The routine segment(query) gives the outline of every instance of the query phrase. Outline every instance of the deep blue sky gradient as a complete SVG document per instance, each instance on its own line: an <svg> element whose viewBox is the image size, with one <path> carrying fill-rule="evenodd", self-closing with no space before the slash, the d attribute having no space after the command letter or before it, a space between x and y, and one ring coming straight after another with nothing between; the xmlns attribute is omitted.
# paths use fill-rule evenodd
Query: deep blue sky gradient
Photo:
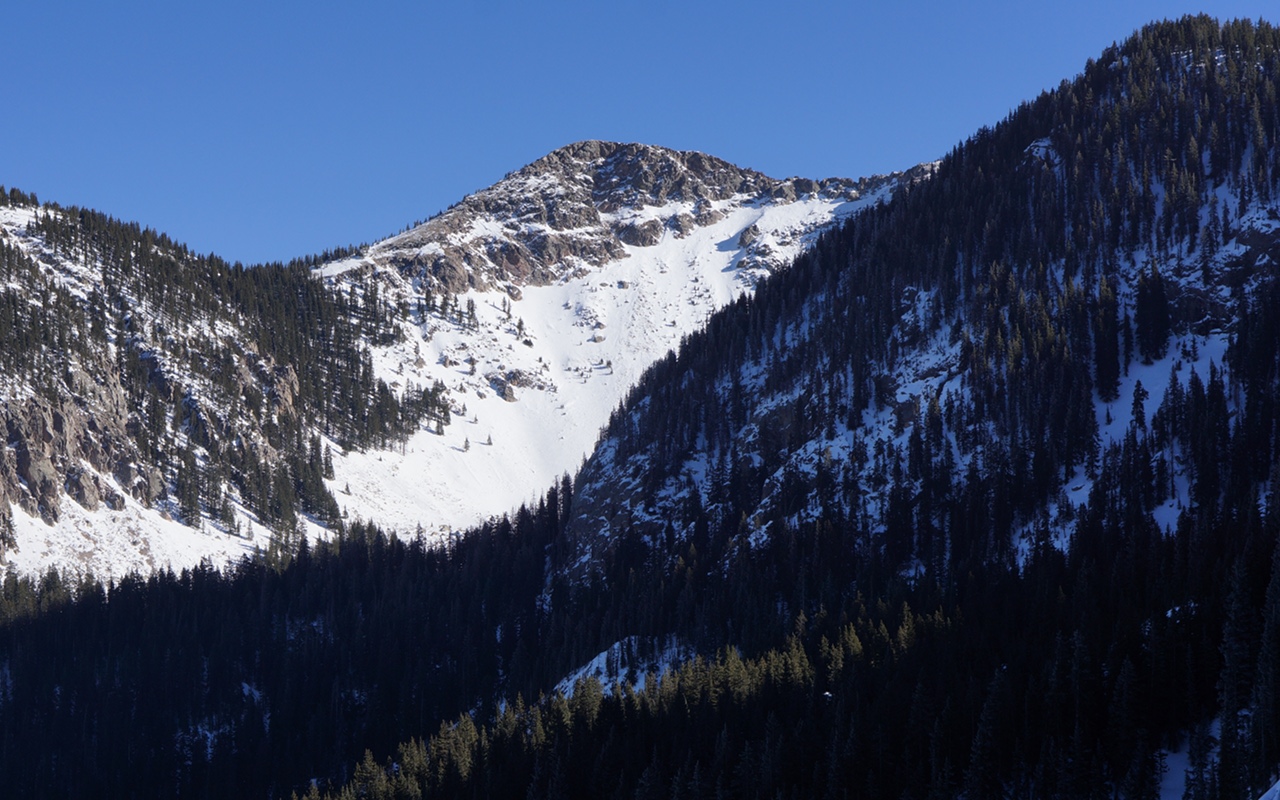
<svg viewBox="0 0 1280 800"><path fill-rule="evenodd" d="M438 211L561 145L588 138L636 141L704 151L775 176L854 177L899 169L939 157L983 125L995 124L1020 102L1080 72L1086 60L1151 20L1202 11L1222 18L1280 16L1273 2L1223 1L943 2L520 2L501 0L444 3L98 2L11 3L0 15L0 182L61 203L88 206L165 231L196 249L249 263L277 260L383 237Z"/></svg>

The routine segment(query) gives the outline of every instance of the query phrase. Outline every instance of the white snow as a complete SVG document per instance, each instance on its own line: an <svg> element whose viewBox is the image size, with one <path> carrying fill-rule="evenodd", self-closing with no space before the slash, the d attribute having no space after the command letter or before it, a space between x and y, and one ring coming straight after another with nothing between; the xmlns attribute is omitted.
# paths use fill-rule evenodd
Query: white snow
<svg viewBox="0 0 1280 800"><path fill-rule="evenodd" d="M456 415L440 436L431 425L394 450L334 453L335 479L328 484L350 519L374 520L383 527L411 533L421 529L432 541L538 499L562 474L573 473L594 449L600 429L644 371L702 325L712 313L751 288L759 273L740 269L744 251L737 244L742 231L754 223L774 252L793 258L811 241L813 230L881 199L877 192L853 202L810 197L779 205L725 201L718 205L725 218L680 237L667 230L656 246L626 246L628 257L548 286L524 286L520 300L510 300L505 292L471 292L457 298L461 308L474 301L479 324L474 330L432 314L425 324L412 326L405 342L375 351L377 373L394 388L445 381ZM500 397L488 376L519 370L542 388L514 386L515 402ZM409 297L412 290L401 276L388 270L381 273ZM644 215L672 215L672 207L644 210Z"/></svg>
<svg viewBox="0 0 1280 800"><path fill-rule="evenodd" d="M1188 746L1186 742L1176 751L1164 751L1164 771L1161 776L1159 795L1160 800L1183 800L1188 769L1190 764Z"/></svg>
<svg viewBox="0 0 1280 800"><path fill-rule="evenodd" d="M1158 797L1162 800L1184 800L1188 771L1191 767L1189 739L1184 739L1176 750L1161 750L1164 761L1164 770L1161 776ZM1210 723L1206 732L1208 739L1207 763L1212 764L1216 762L1218 755L1218 746L1221 730L1221 719L1214 718ZM1280 795L1274 794L1278 787L1272 787L1259 800L1280 800Z"/></svg>
<svg viewBox="0 0 1280 800"><path fill-rule="evenodd" d="M1220 368L1224 367L1228 336L1219 331L1208 336L1200 337L1189 335L1171 337L1165 357L1146 365L1136 356L1125 374L1121 374L1118 393L1119 399L1112 403L1096 402L1101 446L1122 442L1133 420L1133 398L1136 385L1140 381L1147 395L1143 405L1145 420L1149 423L1161 403L1165 390L1169 385L1171 370L1175 371L1184 390L1192 370L1196 371L1203 382L1207 385L1211 363Z"/></svg>
<svg viewBox="0 0 1280 800"><path fill-rule="evenodd" d="M362 257L354 256L326 264L314 270L313 273L322 278L332 278L345 274L354 269L364 266L365 262Z"/></svg>
<svg viewBox="0 0 1280 800"><path fill-rule="evenodd" d="M404 341L373 350L375 370L396 392L444 381L455 416L440 436L429 424L401 446L381 451L345 452L332 441L336 478L328 484L349 519L365 519L406 534L421 530L433 541L539 498L562 474L574 472L595 447L599 430L645 369L768 271L759 262L743 263L747 251L738 244L742 231L753 224L760 230L751 252L770 251L772 264L786 263L811 242L818 229L888 196L892 182L853 201L805 195L795 202L768 201L742 195L713 204L724 218L680 237L668 229L654 247L626 247L627 257L594 269L571 258L560 283L524 289L519 301L502 292L473 292L456 299L463 308L474 300L478 324L472 329L434 313L403 322ZM227 487L241 536L205 517L198 529L179 522L172 502L145 508L107 474L97 479L126 498L123 510L86 510L64 494L58 519L52 526L13 507L17 546L4 562L22 574L40 573L52 566L106 578L209 562L219 566L268 546L272 536L240 504L235 490ZM0 236L35 260L45 274L79 298L88 298L101 281L101 263L54 251L26 228L40 210L0 206ZM132 310L144 320L143 347L156 351L164 371L203 405L220 402L205 378L166 354L163 340L233 340L237 330L225 321L206 326L181 320L162 320L143 303ZM419 286L381 263L378 245L318 268L316 275L335 284L376 280L384 299L407 301L415 313ZM693 212L690 203L673 203L601 214L603 225ZM458 236L496 238L509 234L502 220L485 217ZM525 377L514 382L514 403L501 398L491 377L504 379L515 370ZM0 400L22 400L30 390L0 378ZM420 256L442 255L441 242L415 241ZM328 535L320 526L303 522L311 537ZM528 192L548 190L534 181ZM248 353L245 368L258 368Z"/></svg>
<svg viewBox="0 0 1280 800"><path fill-rule="evenodd" d="M158 570L190 567L205 560L220 565L254 552L255 545L265 549L269 540L265 529L259 529L249 538L234 536L209 527L202 531L182 524L158 509L148 509L125 495L125 508L114 512L103 505L91 513L68 497L62 497L59 520L51 526L27 514L17 505L12 506L17 549L8 553L6 563L20 574L40 574L52 565L75 575L91 574L102 580L117 579L134 570L144 575Z"/></svg>
<svg viewBox="0 0 1280 800"><path fill-rule="evenodd" d="M628 684L634 687L643 687L647 682L661 679L663 675L693 657L692 649L672 636L664 640L654 639L643 641L637 636L631 636L614 643L581 667L573 671L557 684L556 691L566 697L571 697L579 680L594 677L600 682L606 695L611 695L616 684ZM647 657L641 655L641 651L647 648L653 654Z"/></svg>

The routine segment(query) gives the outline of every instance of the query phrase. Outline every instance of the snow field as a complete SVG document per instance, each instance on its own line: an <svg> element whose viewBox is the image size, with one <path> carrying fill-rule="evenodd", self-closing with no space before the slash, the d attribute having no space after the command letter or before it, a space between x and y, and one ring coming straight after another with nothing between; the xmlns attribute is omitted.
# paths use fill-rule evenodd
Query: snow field
<svg viewBox="0 0 1280 800"><path fill-rule="evenodd" d="M744 251L737 243L743 229L755 224L777 253L792 259L813 239L814 231L879 199L871 194L854 203L808 197L785 205L723 201L721 220L679 238L668 230L653 247L626 246L628 257L549 286L524 286L520 300L510 300L503 291L471 292L457 297L459 307L474 302L478 324L472 329L435 315L414 325L404 342L375 352L375 368L393 388L444 381L456 414L440 436L429 426L394 450L334 453L335 479L328 484L349 517L375 521L384 527L414 534L420 528L432 541L537 500L565 473L573 474L594 449L601 428L645 370L702 325L711 314L751 288L761 273L741 269ZM513 386L515 402L501 398L487 375L522 372L543 388ZM403 297L415 294L408 282L393 274ZM679 210L670 206L643 212L656 218ZM322 268L337 275L349 273L352 265Z"/></svg>

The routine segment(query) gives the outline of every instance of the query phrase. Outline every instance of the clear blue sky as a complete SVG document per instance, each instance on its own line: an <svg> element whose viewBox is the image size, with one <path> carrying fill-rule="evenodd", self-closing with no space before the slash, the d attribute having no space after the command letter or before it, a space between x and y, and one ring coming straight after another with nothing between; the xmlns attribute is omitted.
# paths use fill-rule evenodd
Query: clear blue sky
<svg viewBox="0 0 1280 800"><path fill-rule="evenodd" d="M197 250L248 263L291 258L338 245L375 240L444 208L560 145L587 138L639 141L707 152L778 177L862 176L937 158L982 125L995 123L1019 103L1079 72L1087 59L1154 19L1201 11L1223 18L1280 16L1273 2L948 2L517 2L510 0L438 3L103 2L43 0L8 4L0 18L0 182L61 203L88 206L165 231Z"/></svg>

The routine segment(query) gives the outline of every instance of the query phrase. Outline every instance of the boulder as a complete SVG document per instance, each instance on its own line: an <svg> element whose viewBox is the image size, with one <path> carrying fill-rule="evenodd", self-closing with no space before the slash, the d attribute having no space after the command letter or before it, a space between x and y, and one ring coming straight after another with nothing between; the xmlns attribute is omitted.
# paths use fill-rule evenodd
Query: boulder
<svg viewBox="0 0 1280 800"><path fill-rule="evenodd" d="M675 233L678 238L684 237L694 230L697 226L693 217L686 213L680 213L672 216L668 221L668 225Z"/></svg>
<svg viewBox="0 0 1280 800"><path fill-rule="evenodd" d="M662 233L662 223L654 218L642 223L629 223L620 227L616 234L619 240L626 244L641 247L653 246L660 241Z"/></svg>
<svg viewBox="0 0 1280 800"><path fill-rule="evenodd" d="M103 500L106 506L113 511L122 511L125 507L125 500L123 496L110 487L106 487L103 492Z"/></svg>
<svg viewBox="0 0 1280 800"><path fill-rule="evenodd" d="M788 182L784 182L776 186L770 194L774 199L786 202L794 202L796 199L796 190L794 184Z"/></svg>
<svg viewBox="0 0 1280 800"><path fill-rule="evenodd" d="M271 396L278 412L291 416L296 416L295 404L300 388L300 383L294 367L290 364L275 367L272 371L272 381Z"/></svg>
<svg viewBox="0 0 1280 800"><path fill-rule="evenodd" d="M84 470L80 470L68 477L66 484L67 493L78 503L87 510L94 511L99 507L101 496L96 478L90 473Z"/></svg>

